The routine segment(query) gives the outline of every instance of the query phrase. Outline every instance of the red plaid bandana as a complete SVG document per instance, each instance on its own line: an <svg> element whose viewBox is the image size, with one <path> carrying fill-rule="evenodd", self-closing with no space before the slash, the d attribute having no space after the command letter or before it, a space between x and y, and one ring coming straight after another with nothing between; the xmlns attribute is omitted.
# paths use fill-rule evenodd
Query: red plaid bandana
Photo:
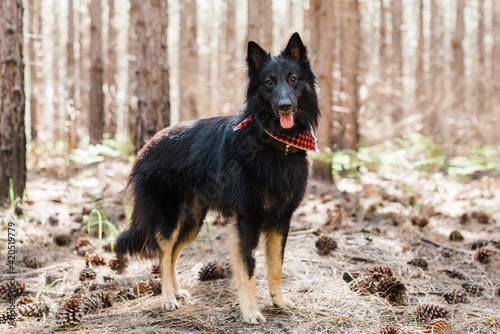
<svg viewBox="0 0 500 334"><path fill-rule="evenodd" d="M307 150L319 153L319 149L317 147L317 140L314 135L312 129L303 131L294 135L293 136L281 133L277 131L273 131L263 128L268 135L277 140L286 144L303 150ZM255 119L255 115L250 115L235 127L232 129L235 131L242 129L248 126L251 121L252 123Z"/></svg>

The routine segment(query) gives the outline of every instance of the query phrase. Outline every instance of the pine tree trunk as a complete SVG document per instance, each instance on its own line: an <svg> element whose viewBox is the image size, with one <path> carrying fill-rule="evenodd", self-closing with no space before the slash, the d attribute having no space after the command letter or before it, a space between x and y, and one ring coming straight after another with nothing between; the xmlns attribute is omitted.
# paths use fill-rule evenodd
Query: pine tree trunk
<svg viewBox="0 0 500 334"><path fill-rule="evenodd" d="M94 145L100 143L103 137L104 127L104 118L103 79L102 37L102 15L101 0L91 0L90 10L91 22L91 26L90 33L91 37L90 50L91 68L90 75L90 102L89 125L89 129L90 143Z"/></svg>
<svg viewBox="0 0 500 334"><path fill-rule="evenodd" d="M256 0L254 1L248 1L248 41L253 41L260 45L266 52L271 52L273 43L272 36L272 2L268 0Z"/></svg>
<svg viewBox="0 0 500 334"><path fill-rule="evenodd" d="M0 202L5 200L9 197L10 181L11 179L15 196L22 197L26 184L26 142L24 118L25 114L24 71L23 52L23 9L22 0L1 0L0 5L0 58L1 75L0 80L0 167Z"/></svg>
<svg viewBox="0 0 500 334"><path fill-rule="evenodd" d="M38 114L41 109L43 102L44 90L44 86L42 78L43 61L42 40L42 7L40 1L30 0L29 3L29 22L30 32L29 49L30 71L30 101L31 125L30 129L31 135L31 139L36 141L38 137L38 127L39 125Z"/></svg>
<svg viewBox="0 0 500 334"><path fill-rule="evenodd" d="M53 3L53 22L52 27L53 55L52 74L53 98L53 121L52 125L53 139L54 143L63 139L63 119L61 116L61 109L59 88L60 84L60 69L61 59L60 44L59 15L60 6L55 0Z"/></svg>
<svg viewBox="0 0 500 334"><path fill-rule="evenodd" d="M224 84L225 93L222 102L222 114L230 114L234 113L238 105L237 99L239 90L238 89L239 85L238 81L241 82L241 78L236 71L236 0L226 0L226 12L224 30L225 28L225 37L224 41L225 51L222 64L221 64L220 73L224 73L225 77Z"/></svg>
<svg viewBox="0 0 500 334"><path fill-rule="evenodd" d="M79 46L78 73L79 71L78 80L78 88L79 92L78 101L76 107L79 112L79 119L77 119L77 128L84 128L86 135L89 127L90 107L90 48L90 41L88 32L90 29L86 19L88 14L89 5L90 5L88 0L80 0L79 2L78 21L79 25L78 40Z"/></svg>
<svg viewBox="0 0 500 334"><path fill-rule="evenodd" d="M64 127L65 133L65 140L69 142L70 149L75 149L77 145L76 122L77 122L76 118L75 99L75 67L74 44L74 0L68 0L68 31L67 52L66 75L66 86L67 90L69 107L65 109L70 110L66 116L66 120L69 125Z"/></svg>
<svg viewBox="0 0 500 334"><path fill-rule="evenodd" d="M493 89L493 97L495 95L496 103L500 104L500 3L497 1L493 1L493 28L492 26L493 33L493 37L494 43L492 51L492 73L494 86Z"/></svg>
<svg viewBox="0 0 500 334"><path fill-rule="evenodd" d="M483 115L485 111L485 101L486 97L484 84L485 76L485 59L484 36L484 0L479 0L478 9L478 18L477 39L478 61L478 68L476 78L476 87L477 109L477 115Z"/></svg>
<svg viewBox="0 0 500 334"><path fill-rule="evenodd" d="M114 0L108 0L108 21L107 52L107 60L105 74L105 81L107 89L106 94L106 125L105 132L109 134L111 138L115 136L117 131L117 99L116 81L115 77L117 72L117 56L116 52L117 42L117 31L115 25L115 11Z"/></svg>
<svg viewBox="0 0 500 334"><path fill-rule="evenodd" d="M137 58L139 53L137 36L135 30L140 12L140 0L130 0L129 18L130 22L128 30L128 41L127 45L128 59L128 70L127 93L127 116L125 117L127 125L127 135L135 145L135 139L137 136L136 130L137 130L136 122L137 110L137 99L135 96L135 92L137 85L137 78L138 76L137 71L138 67L137 62Z"/></svg>
<svg viewBox="0 0 500 334"><path fill-rule="evenodd" d="M386 81L387 67L387 44L386 37L387 39L386 16L386 9L384 4L384 0L380 0L380 37L379 56L380 72L382 81Z"/></svg>
<svg viewBox="0 0 500 334"><path fill-rule="evenodd" d="M466 85L465 77L464 54L463 44L464 36L464 12L465 0L457 0L455 31L452 44L454 57L453 62L454 79L453 82L453 91L455 100L454 103L455 108L463 108L465 95L465 83Z"/></svg>
<svg viewBox="0 0 500 334"><path fill-rule="evenodd" d="M358 117L360 104L358 92L359 86L358 79L359 63L361 46L360 25L360 13L358 0L342 0L343 17L341 57L342 85L342 91L345 95L345 99L343 102L344 112L339 113L339 123L342 130L341 135L336 141L339 149L345 149L358 150L359 134Z"/></svg>
<svg viewBox="0 0 500 334"><path fill-rule="evenodd" d="M321 111L321 118L316 133L320 150L332 146L332 106L333 102L332 95L333 66L334 40L335 29L334 24L334 3L331 1L311 0L309 11L311 26L311 45L310 45L312 60L312 65L317 77L319 89L319 107Z"/></svg>
<svg viewBox="0 0 500 334"><path fill-rule="evenodd" d="M424 109L425 105L426 95L425 88L426 86L424 78L424 45L425 41L424 36L424 23L423 19L424 5L424 0L419 0L418 15L418 43L416 55L417 59L415 74L416 88L415 96L417 101L418 110L421 111Z"/></svg>
<svg viewBox="0 0 500 334"><path fill-rule="evenodd" d="M170 119L169 86L167 39L168 10L166 1L150 0L142 1L136 27L136 31L139 53L137 59L137 84L136 91L137 103L136 126L136 137L134 141L136 150L139 150L156 132L169 125Z"/></svg>
<svg viewBox="0 0 500 334"><path fill-rule="evenodd" d="M391 61L392 65L392 90L395 95L393 100L394 102L392 117L392 121L399 121L403 116L402 104L403 88L402 82L403 70L403 65L402 50L401 37L402 15L402 2L399 0L391 0L391 7L392 29L392 57Z"/></svg>
<svg viewBox="0 0 500 334"><path fill-rule="evenodd" d="M181 121L186 120L199 118L198 102L199 90L198 64L197 27L197 11L196 0L186 0L181 2L181 15L180 22L181 28L179 46L179 56L180 78L179 82L180 96L180 103L179 108Z"/></svg>

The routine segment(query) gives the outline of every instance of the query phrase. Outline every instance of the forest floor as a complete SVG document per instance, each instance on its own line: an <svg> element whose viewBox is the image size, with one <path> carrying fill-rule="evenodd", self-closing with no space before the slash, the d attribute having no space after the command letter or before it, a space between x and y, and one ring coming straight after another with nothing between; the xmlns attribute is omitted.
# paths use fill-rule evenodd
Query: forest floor
<svg viewBox="0 0 500 334"><path fill-rule="evenodd" d="M335 184L311 179L306 196L294 215L285 254L282 282L285 295L295 303L297 309L283 310L273 308L268 291L263 248L257 250L257 301L267 322L261 325L242 324L235 290L229 278L201 281L197 274L208 261L226 262L228 255L226 240L230 222L220 222L216 215L210 215L198 239L182 252L178 267L180 285L192 293L192 298L180 301L179 310L165 311L160 308L160 296L152 295L126 299L122 290L134 291L137 282L150 280L159 276L151 272L156 260L132 260L124 273L118 274L107 265L95 266L96 279L79 281L80 272L86 267L86 260L75 248L75 240L88 237L92 247L98 249L97 224L91 227L90 235L86 235L89 212L97 207L108 220L104 225L103 256L111 260L110 242L115 236L113 227L120 229L127 223L123 202L123 190L130 167L130 158L108 157L97 162L75 162L56 154L44 160L36 153L31 156L26 199L21 203L0 209L1 256L0 277L7 278L7 222L15 222L16 258L14 268L16 280L26 283L24 293L48 304L49 310L42 319L18 317L16 328L0 323L0 332L5 333L358 333L380 333L382 326L390 323L425 328L426 323L416 320L416 306L423 304L441 305L449 312L449 319L457 333L500 333L500 206L500 174L498 169L466 176L451 175L439 170L433 171L394 165L380 166L376 169L357 168L360 173L336 178ZM97 289L107 287L113 295L113 306L85 314L80 323L72 328L58 327L54 315L58 308L83 287ZM381 293L365 294L356 293L342 277L362 275L375 266L388 266L397 280L406 288L398 303L390 303ZM328 255L321 255L315 245L319 235L329 235L338 246ZM463 287L466 300L448 304L442 294ZM481 263L475 259L477 240L483 240L489 255L487 263ZM407 263L416 257L427 261L426 269ZM55 236L68 235L69 245L57 246ZM28 268L23 257L35 257L39 268ZM450 233L456 229L464 236L462 241L449 240ZM9 302L4 299L0 301L0 311L8 308ZM115 282L100 285L106 279ZM98 221L94 213L92 222Z"/></svg>

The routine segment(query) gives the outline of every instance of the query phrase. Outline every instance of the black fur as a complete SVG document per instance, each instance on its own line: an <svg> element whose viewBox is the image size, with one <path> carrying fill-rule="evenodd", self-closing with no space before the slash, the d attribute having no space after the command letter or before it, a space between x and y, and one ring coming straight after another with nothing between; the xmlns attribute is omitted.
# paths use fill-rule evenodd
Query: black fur
<svg viewBox="0 0 500 334"><path fill-rule="evenodd" d="M252 113L264 127L275 128L284 133L294 133L317 125L319 114L314 77L306 54L306 50L298 34L294 34L283 52L274 58L253 42L249 42L247 60L249 81L245 109L234 116L209 118L181 124L160 131L140 151L129 176L128 190L133 200L131 224L118 238L115 249L120 259L128 253L145 256L156 256L159 249L156 237L158 233L167 241L179 222L183 222L178 239L188 238L189 232L199 230L207 210L217 210L227 217L236 217L240 248L248 275L252 276L256 265L251 251L257 247L260 233L274 230L284 235L283 248L286 242L291 216L304 196L309 168L305 150L288 156L271 144L276 141L266 134L257 121L242 130L233 131L234 127ZM278 115L285 107L295 113L294 126L289 129L281 129ZM293 76L297 77L294 83L289 79Z"/></svg>

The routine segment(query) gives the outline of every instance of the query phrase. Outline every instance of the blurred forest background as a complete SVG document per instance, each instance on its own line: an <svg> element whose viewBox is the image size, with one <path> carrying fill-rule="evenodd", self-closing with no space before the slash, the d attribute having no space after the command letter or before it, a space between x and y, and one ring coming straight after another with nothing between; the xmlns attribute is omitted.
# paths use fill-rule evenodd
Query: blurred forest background
<svg viewBox="0 0 500 334"><path fill-rule="evenodd" d="M69 152L78 147L101 143L104 138L130 142L129 151L137 150L158 130L183 120L235 113L244 104L246 42L253 39L274 55L282 49L292 32L298 31L306 44L319 84L322 119L317 135L323 152L340 149L356 149L409 133L419 132L439 144L448 152L457 152L471 145L492 145L500 142L500 2L493 0L339 0L331 1L309 0L216 0L212 1L174 0L119 1L111 0L5 0L0 8L1 20L22 20L21 40L16 43L1 43L4 64L9 47L19 50L13 55L20 73L24 67L24 99L3 99L2 113L10 113L14 105L23 105L18 111L25 110L27 141L33 145L40 144L50 147L62 147ZM6 115L1 124L4 133L0 140L6 143L10 133L19 136L22 117L7 121ZM18 81L2 74L2 90L20 86Z"/></svg>

